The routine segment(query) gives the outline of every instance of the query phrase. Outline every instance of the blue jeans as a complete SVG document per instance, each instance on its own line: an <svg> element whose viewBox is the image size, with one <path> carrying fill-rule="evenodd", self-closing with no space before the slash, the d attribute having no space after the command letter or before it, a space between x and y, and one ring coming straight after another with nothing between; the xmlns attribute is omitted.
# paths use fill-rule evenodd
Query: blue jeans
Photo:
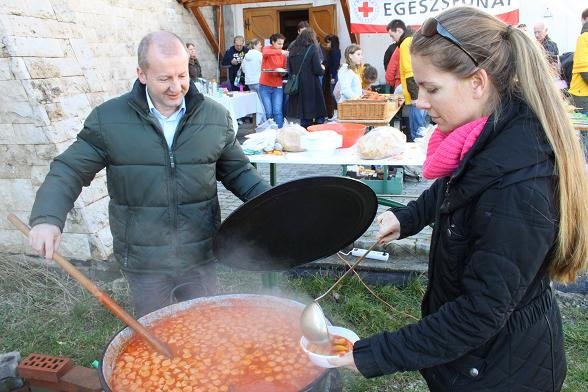
<svg viewBox="0 0 588 392"><path fill-rule="evenodd" d="M266 118L273 118L279 128L283 127L284 118L283 111L283 88L272 87L261 84L260 83L258 92L265 110Z"/></svg>
<svg viewBox="0 0 588 392"><path fill-rule="evenodd" d="M419 129L426 126L426 111L418 108L414 105L410 104L412 105L408 105L409 128L410 130L411 136L413 140L417 138L422 136Z"/></svg>

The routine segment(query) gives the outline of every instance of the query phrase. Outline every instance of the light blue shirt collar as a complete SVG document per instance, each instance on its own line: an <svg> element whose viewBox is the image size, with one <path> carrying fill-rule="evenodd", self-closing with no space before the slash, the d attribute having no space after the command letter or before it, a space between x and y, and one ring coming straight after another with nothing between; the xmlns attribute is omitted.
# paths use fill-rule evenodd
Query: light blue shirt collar
<svg viewBox="0 0 588 392"><path fill-rule="evenodd" d="M185 114L186 110L185 97L183 97L182 102L178 110L167 117L162 114L154 105L146 88L146 96L149 109L150 113L156 118L161 126L164 136L169 147L171 148L177 127L181 119Z"/></svg>

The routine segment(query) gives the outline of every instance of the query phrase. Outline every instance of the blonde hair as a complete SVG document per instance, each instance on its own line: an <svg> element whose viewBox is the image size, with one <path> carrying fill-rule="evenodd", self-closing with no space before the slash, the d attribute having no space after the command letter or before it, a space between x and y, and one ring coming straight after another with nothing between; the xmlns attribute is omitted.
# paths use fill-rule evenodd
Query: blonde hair
<svg viewBox="0 0 588 392"><path fill-rule="evenodd" d="M461 49L438 34L426 38L419 31L415 34L411 46L411 53L430 58L433 65L440 69L464 78L474 74L479 67L484 69L491 81L493 92L491 104L496 116L500 116L499 110L501 98L520 97L528 104L539 120L555 156L560 215L557 240L549 264L549 276L554 280L566 283L575 281L577 272L588 269L588 178L582 146L566 111L564 98L553 82L552 71L547 62L545 54L535 42L523 32L507 25L493 16L472 7L455 7L440 14L435 18L459 40L460 44L479 62L478 68L473 62Z"/></svg>
<svg viewBox="0 0 588 392"><path fill-rule="evenodd" d="M250 40L247 46L249 50L251 50L255 48L255 46L256 46L261 42L260 39L256 38L254 38Z"/></svg>
<svg viewBox="0 0 588 392"><path fill-rule="evenodd" d="M354 64L350 57L350 55L355 53L360 50L362 50L360 46L355 44L351 44L345 49L344 56L349 69L356 71L361 66L358 64Z"/></svg>

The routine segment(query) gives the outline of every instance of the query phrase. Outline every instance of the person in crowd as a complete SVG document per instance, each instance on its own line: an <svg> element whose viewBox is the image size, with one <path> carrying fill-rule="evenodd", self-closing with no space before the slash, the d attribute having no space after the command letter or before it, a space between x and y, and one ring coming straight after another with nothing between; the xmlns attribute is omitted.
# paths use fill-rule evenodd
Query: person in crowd
<svg viewBox="0 0 588 392"><path fill-rule="evenodd" d="M344 51L345 63L341 65L338 74L338 86L335 87L335 94L338 103L348 100L361 98L362 92L362 81L359 72L363 59L362 50L359 45L351 44Z"/></svg>
<svg viewBox="0 0 588 392"><path fill-rule="evenodd" d="M528 28L526 24L524 23L520 23L515 27L517 28L525 33L528 33Z"/></svg>
<svg viewBox="0 0 588 392"><path fill-rule="evenodd" d="M254 38L249 43L247 52L243 59L242 65L242 69L245 75L245 83L250 90L258 93L259 87L259 83L262 67L262 55L261 51L263 45L261 40Z"/></svg>
<svg viewBox="0 0 588 392"><path fill-rule="evenodd" d="M421 88L417 105L429 111L438 124L429 142L423 174L437 180L416 200L404 207L394 208L378 216L380 241L385 242L413 235L434 222L428 269L428 287L423 299L421 320L392 332L383 332L355 342L352 352L330 362L336 366L350 366L369 378L401 371L420 370L431 391L560 391L566 372L561 315L550 285L551 281L572 282L578 273L588 267L588 180L580 144L566 112L563 98L549 76L550 70L544 55L531 37L477 8L454 7L426 20L415 34L411 47L414 76Z"/></svg>
<svg viewBox="0 0 588 392"><path fill-rule="evenodd" d="M318 54L316 35L314 31L310 28L306 28L300 34L294 43L289 46L288 75L299 74L299 90L297 94L289 96L287 111L288 116L300 119L300 126L307 127L315 123L323 123L326 115L326 109L324 99L321 93L321 85L319 77L323 75L324 69Z"/></svg>
<svg viewBox="0 0 588 392"><path fill-rule="evenodd" d="M392 42L385 51L383 59L384 71L388 68L389 61L391 60L392 56L395 51L397 47L397 46L396 42Z"/></svg>
<svg viewBox="0 0 588 392"><path fill-rule="evenodd" d="M341 53L339 45L339 38L335 35L326 35L325 40L327 51L327 55L324 63L325 69L323 79L323 94L327 110L327 116L332 118L336 109L336 99L334 98L333 91L338 79L338 71L341 61Z"/></svg>
<svg viewBox="0 0 588 392"><path fill-rule="evenodd" d="M274 120L279 128L282 128L284 120L283 101L283 76L286 71L286 65L289 52L283 49L285 40L285 36L279 33L275 33L270 36L270 44L262 48L262 69L263 71L260 78L260 84L259 91L262 103L264 107L266 118Z"/></svg>
<svg viewBox="0 0 588 392"><path fill-rule="evenodd" d="M189 54L189 76L191 81L196 81L197 79L202 77L202 73L201 66L196 56L196 51L194 43L187 43L186 46L188 50Z"/></svg>
<svg viewBox="0 0 588 392"><path fill-rule="evenodd" d="M247 48L245 46L245 41L243 36L234 36L234 45L226 51L221 63L223 67L228 67L229 73L229 82L231 90L239 90L239 85L244 84L244 73L242 70L241 65L244 57L247 52Z"/></svg>
<svg viewBox="0 0 588 392"><path fill-rule="evenodd" d="M393 52L386 69L385 76L386 83L390 86L393 93L397 87L401 85L400 70L400 61L399 63L400 55L400 50L397 49Z"/></svg>
<svg viewBox="0 0 588 392"><path fill-rule="evenodd" d="M371 89L371 86L378 81L378 73L377 69L373 66L367 63L365 63L363 68L362 79L362 89L364 92Z"/></svg>
<svg viewBox="0 0 588 392"><path fill-rule="evenodd" d="M109 219L113 240L114 255L129 284L135 315L140 316L170 304L172 294L180 301L216 294L215 259L212 250L212 240L220 222L217 179L242 200L249 200L270 188L253 167L237 142L229 113L224 107L199 93L188 77L189 55L181 38L171 32L160 31L147 34L139 43L137 78L130 92L107 101L93 109L74 143L53 160L48 174L37 192L30 218L29 242L40 255L50 259L58 248L67 215L84 186L88 186L98 172L105 168L109 195Z"/></svg>
<svg viewBox="0 0 588 392"><path fill-rule="evenodd" d="M421 136L420 132L426 125L426 112L415 105L418 98L419 88L413 76L413 71L411 62L410 49L411 43L413 38L411 29L407 27L403 21L399 19L394 19L387 26L387 30L393 41L397 42L399 54L399 71L403 93L408 112L410 137L409 142Z"/></svg>
<svg viewBox="0 0 588 392"><path fill-rule="evenodd" d="M558 67L558 58L559 52L557 44L553 41L552 41L548 35L548 29L547 25L543 22L539 22L534 25L534 35L536 39L544 49L547 56L548 61L554 71L557 71Z"/></svg>
<svg viewBox="0 0 588 392"><path fill-rule="evenodd" d="M581 13L582 28L581 33L577 41L575 51L573 57L572 76L569 91L574 105L583 113L588 113L588 9L586 9Z"/></svg>

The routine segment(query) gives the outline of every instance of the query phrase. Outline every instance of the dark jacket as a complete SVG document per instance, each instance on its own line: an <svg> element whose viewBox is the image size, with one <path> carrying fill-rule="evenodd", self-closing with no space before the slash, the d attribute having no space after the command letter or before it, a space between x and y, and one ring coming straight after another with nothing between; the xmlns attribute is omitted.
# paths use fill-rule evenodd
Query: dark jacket
<svg viewBox="0 0 588 392"><path fill-rule="evenodd" d="M189 68L189 76L191 81L197 81L195 80L202 77L202 75L201 66L197 58L193 58L195 59L190 58L188 66Z"/></svg>
<svg viewBox="0 0 588 392"><path fill-rule="evenodd" d="M228 67L229 71L229 80L231 88L233 89L236 76L241 67L242 62L244 57L248 50L245 46L239 51L236 50L234 46L231 46L225 53L222 60L222 66ZM244 73L242 71L240 77L239 83L244 85L245 83ZM234 65L230 62L235 58L238 64Z"/></svg>
<svg viewBox="0 0 588 392"><path fill-rule="evenodd" d="M401 225L401 238L418 233L424 226L434 222L428 270L429 285L422 303L422 320L391 333L386 332L357 342L353 348L357 368L367 377L407 370L420 370L432 391L560 391L566 370L561 320L557 304L552 295L546 271L550 252L556 241L559 214L553 153L535 116L526 105L516 100L506 104L500 117L491 116L481 135L451 178L439 179L415 201L406 207L393 210Z"/></svg>
<svg viewBox="0 0 588 392"><path fill-rule="evenodd" d="M75 142L52 162L50 171L39 190L31 213L30 224L51 223L63 229L66 217L84 186L88 186L96 174L105 167L109 197L109 217L115 255L123 270L177 273L192 266L213 261L212 239L220 223L220 212L217 194L217 181L222 181L225 186L243 200L249 199L268 189L269 185L260 178L237 142L228 111L221 105L201 95L192 83L186 96L186 112L180 122L170 149L167 144L157 119L150 114L147 104L144 85L136 81L131 92L101 104L91 112Z"/></svg>
<svg viewBox="0 0 588 392"><path fill-rule="evenodd" d="M288 62L288 74L293 75L299 73L299 94L289 96L287 111L287 116L302 119L312 119L326 116L326 109L321 87L319 76L323 75L323 71L315 44L303 47L292 45L291 46ZM302 64L305 53L310 46L308 53Z"/></svg>
<svg viewBox="0 0 588 392"><path fill-rule="evenodd" d="M559 52L557 44L555 42L551 40L549 36L545 36L545 37L542 43L542 47L543 47L546 53L548 62L552 64L557 64L558 62L558 58Z"/></svg>

